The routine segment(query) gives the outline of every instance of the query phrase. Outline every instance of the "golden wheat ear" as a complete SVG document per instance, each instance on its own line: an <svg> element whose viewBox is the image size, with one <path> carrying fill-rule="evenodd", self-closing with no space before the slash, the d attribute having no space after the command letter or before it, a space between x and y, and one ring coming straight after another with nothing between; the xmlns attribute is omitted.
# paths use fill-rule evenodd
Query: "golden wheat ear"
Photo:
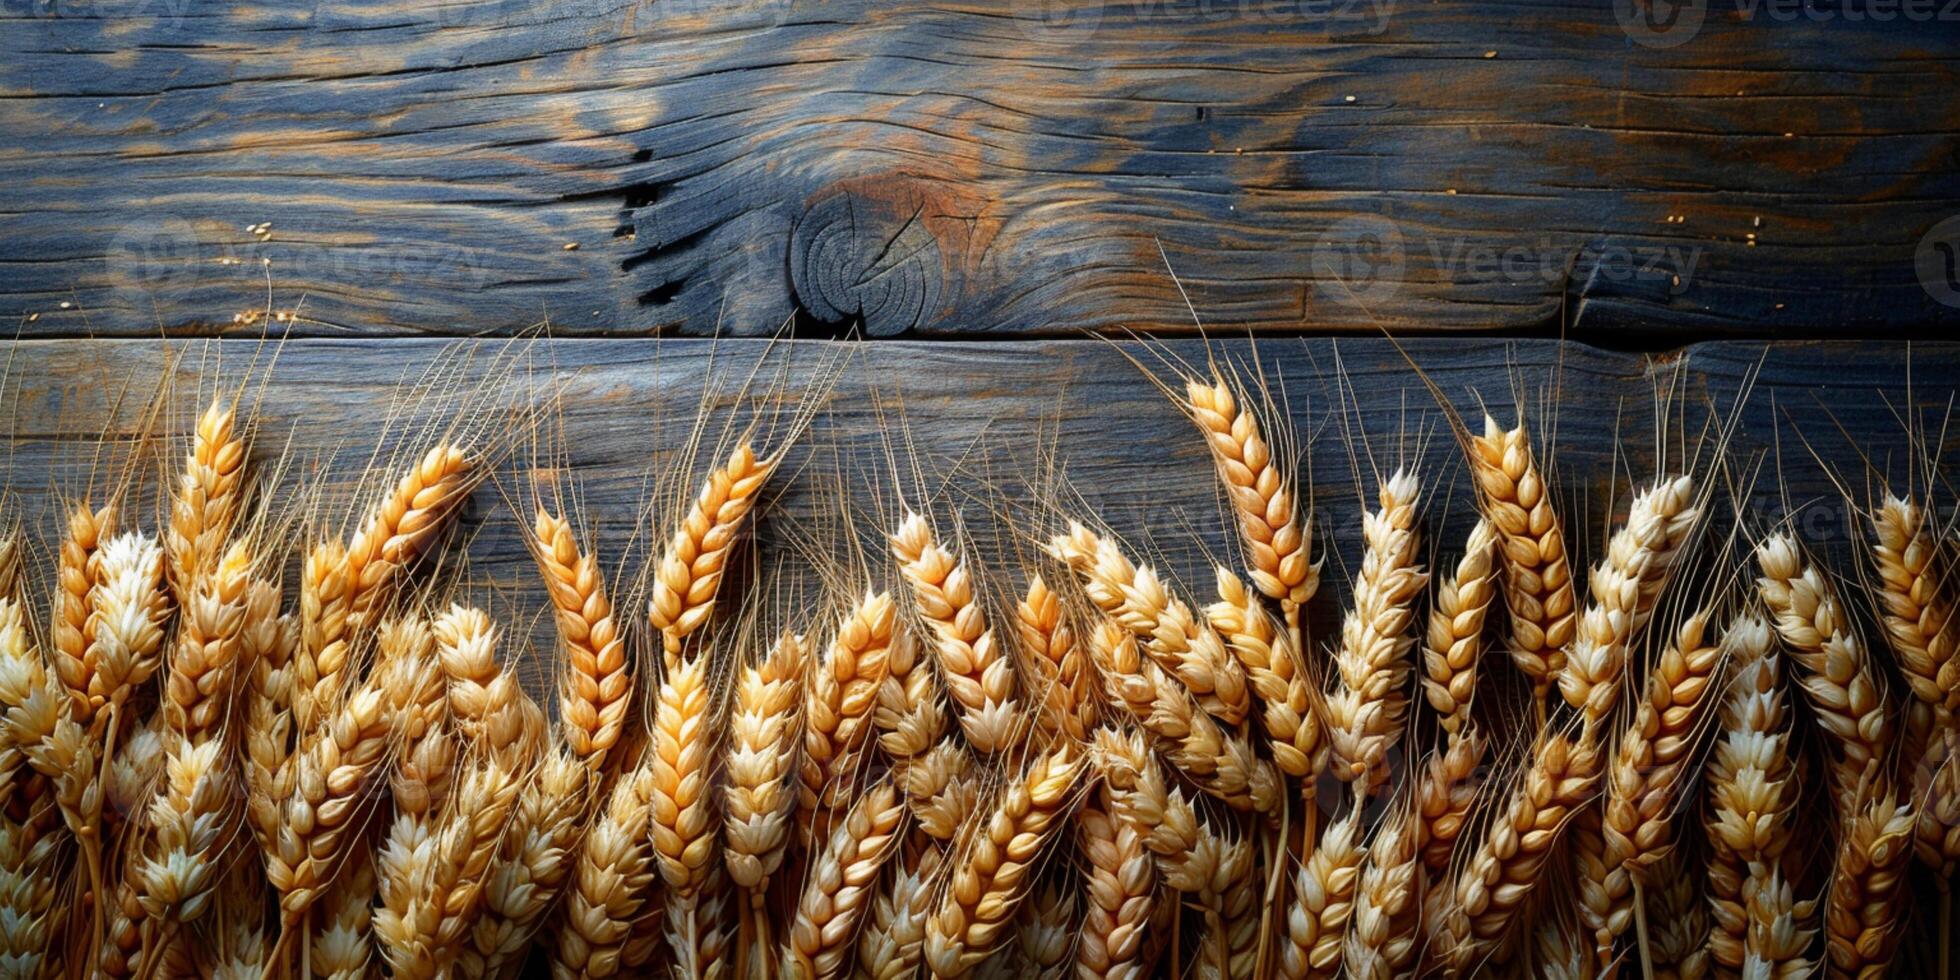
<svg viewBox="0 0 1960 980"><path fill-rule="evenodd" d="M780 975L798 980L829 980L842 974L854 951L851 940L885 864L896 851L905 825L906 807L896 787L888 780L875 784L860 794L848 813L833 828L813 866L799 898L781 952Z"/></svg>
<svg viewBox="0 0 1960 980"><path fill-rule="evenodd" d="M891 536L891 550L912 592L919 617L931 633L942 676L968 744L983 755L1011 750L1024 733L1025 716L1010 655L996 643L996 636L975 592L974 577L964 561L940 542L929 522L920 514L908 513Z"/></svg>
<svg viewBox="0 0 1960 980"><path fill-rule="evenodd" d="M1324 703L1336 778L1357 783L1371 792L1386 780L1386 756L1400 738L1407 712L1407 682L1411 669L1408 656L1415 640L1409 628L1414 616L1414 603L1426 587L1427 576L1419 560L1419 485L1413 472L1398 470L1382 483L1378 493L1378 509L1363 515L1364 558L1354 589L1353 606L1343 621L1340 642L1333 657L1340 684Z"/></svg>
<svg viewBox="0 0 1960 980"><path fill-rule="evenodd" d="M1505 596L1512 624L1509 652L1515 665L1530 678L1542 702L1563 668L1565 647L1572 641L1577 610L1564 529L1523 425L1506 431L1487 414L1482 433L1468 438L1468 455L1481 509L1499 537Z"/></svg>
<svg viewBox="0 0 1960 980"><path fill-rule="evenodd" d="M1249 576L1259 593L1279 603L1291 632L1300 633L1302 608L1318 589L1318 564L1311 559L1312 525L1299 511L1293 480L1275 456L1255 413L1222 377L1214 375L1209 383L1187 378L1184 408L1206 438L1220 483L1224 486L1238 524Z"/></svg>
<svg viewBox="0 0 1960 980"><path fill-rule="evenodd" d="M727 559L764 487L781 460L781 454L761 459L745 440L706 478L700 491L670 536L653 575L648 615L649 623L661 636L664 653L670 661L681 656L688 640L711 619Z"/></svg>
<svg viewBox="0 0 1960 980"><path fill-rule="evenodd" d="M623 633L615 616L606 581L593 551L582 549L570 523L538 506L528 538L553 610L563 657L558 674L558 702L561 731L575 754L595 772L605 772L608 755L620 740L631 700L633 681Z"/></svg>

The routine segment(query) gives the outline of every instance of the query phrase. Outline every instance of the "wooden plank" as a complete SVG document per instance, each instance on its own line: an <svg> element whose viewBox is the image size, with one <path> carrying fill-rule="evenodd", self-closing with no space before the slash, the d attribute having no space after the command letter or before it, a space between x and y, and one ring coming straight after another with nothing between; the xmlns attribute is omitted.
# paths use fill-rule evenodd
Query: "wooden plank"
<svg viewBox="0 0 1960 980"><path fill-rule="evenodd" d="M944 519L958 510L995 585L1019 585L1031 533L1054 527L1062 512L1094 514L1196 591L1208 587L1207 556L1234 554L1201 440L1125 355L1203 360L1207 350L1192 340L1123 348L1098 342L857 344L615 340L541 342L522 349L518 372L502 345L453 346L425 339L292 341L266 373L258 415L257 457L291 446L287 481L322 495L314 513L330 513L376 449L468 402L477 431L506 431L497 407L557 400L542 454L526 443L504 457L495 480L475 494L464 523L472 593L525 624L540 602L510 502L527 500L532 478L546 471L575 490L620 582L637 576L648 551L649 488L691 484L697 471L679 453L704 403L716 421L742 418L738 387L757 370L789 405L821 405L762 524L762 555L813 580L789 544L836 545L840 495L856 512L879 578L888 574L874 532L896 520L896 491ZM1725 460L1766 476L1736 503L1756 529L1784 519L1791 503L1805 507L1796 524L1807 541L1839 555L1859 533L1802 440L1865 486L1858 453L1903 486L1909 453L1903 425L1909 359L1921 422L1941 420L1960 382L1960 347L1821 343L1706 343L1687 351L1675 420L1693 434L1710 413L1738 418ZM1470 523L1468 489L1435 401L1402 357L1381 340L1266 342L1257 355L1305 442L1320 544L1333 550L1314 615L1335 621L1359 545L1360 493L1373 490L1372 468L1415 463L1428 485L1430 538L1441 551L1456 550ZM1651 394L1676 364L1544 340L1491 345L1416 339L1409 352L1459 410L1480 401L1508 423L1519 391L1538 423L1556 378L1556 477L1578 559L1594 557L1616 492L1623 508L1627 475L1650 476L1657 464ZM134 457L153 475L168 454L135 455L144 397L156 384L162 341L22 342L8 352L14 413L4 479L13 505L43 543L54 539L60 494L75 494ZM256 350L247 342L177 343L175 414L187 415L221 359L232 384ZM405 394L440 363L446 397ZM1760 362L1752 398L1736 410L1735 393ZM1211 352L1244 363L1245 344L1219 344ZM1675 435L1667 448L1672 469L1692 442ZM1705 475L1719 456L1704 442L1697 460ZM1029 486L1051 487L1048 507L1030 501ZM544 620L532 635L539 650L552 649ZM1941 458L1950 459L1960 435L1947 435ZM105 429L118 441L96 450Z"/></svg>
<svg viewBox="0 0 1960 980"><path fill-rule="evenodd" d="M498 331L549 320L558 334L770 333L799 310L810 334L857 324L874 336L1191 327L1159 247L1211 325L1268 329L1568 330L1603 344L1670 344L1710 335L1937 331L1960 322L1938 263L1959 241L1960 180L1959 32L1952 0L1900 0L1889 20L1778 0L1694 2L1676 34L1621 27L1612 5L1532 0L1299 0L971 3L636 0L347 0L211 6L176 0L70 0L0 5L0 214L0 317L35 317L28 330L97 335L240 329L239 313L296 311L307 334Z"/></svg>

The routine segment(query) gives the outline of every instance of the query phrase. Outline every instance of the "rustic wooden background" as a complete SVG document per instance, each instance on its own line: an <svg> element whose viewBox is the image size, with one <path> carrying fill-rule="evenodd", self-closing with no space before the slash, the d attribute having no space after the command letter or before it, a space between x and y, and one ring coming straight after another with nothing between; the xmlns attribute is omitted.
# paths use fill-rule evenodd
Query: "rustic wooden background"
<svg viewBox="0 0 1960 980"><path fill-rule="evenodd" d="M309 335L497 332L549 320L558 334L769 334L793 320L800 334L1075 336L1080 329L1192 329L1168 265L1211 325L1264 330L1477 330L1569 335L1612 346L1664 346L1712 335L1936 335L1960 322L1960 28L1955 0L1907 0L1884 7L1761 0L1467 0L826 0L268 0L0 0L0 315L43 337L230 330L255 311L294 312Z"/></svg>

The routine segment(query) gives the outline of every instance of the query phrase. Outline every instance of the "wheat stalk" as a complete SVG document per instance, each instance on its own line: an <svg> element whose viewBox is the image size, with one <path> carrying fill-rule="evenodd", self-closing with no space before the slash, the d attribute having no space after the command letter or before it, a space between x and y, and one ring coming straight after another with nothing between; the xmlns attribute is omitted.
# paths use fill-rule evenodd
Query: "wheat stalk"
<svg viewBox="0 0 1960 980"><path fill-rule="evenodd" d="M1259 716L1274 763L1284 774L1306 780L1318 775L1326 759L1316 690L1308 678L1290 631L1281 629L1242 581L1222 565L1216 571L1218 602L1207 607L1206 614L1213 627L1225 638L1261 702Z"/></svg>
<svg viewBox="0 0 1960 980"><path fill-rule="evenodd" d="M1840 814L1838 846L1824 912L1824 928L1828 958L1834 973L1851 976L1881 976L1889 969L1898 944L1905 903L1909 896L1906 878L1912 855L1911 843L1915 820L1911 805L1886 794L1870 793L1861 787Z"/></svg>
<svg viewBox="0 0 1960 980"><path fill-rule="evenodd" d="M804 714L805 642L800 636L785 630L758 660L740 670L729 724L730 742L724 765L724 859L734 884L758 896L767 892L769 880L781 866L796 805L795 787ZM866 702L876 692L876 682L867 682Z"/></svg>
<svg viewBox="0 0 1960 980"><path fill-rule="evenodd" d="M715 599L728 555L761 491L782 457L758 458L752 446L744 440L709 476L669 539L653 577L648 621L660 634L668 660L681 656L686 640L712 617Z"/></svg>
<svg viewBox="0 0 1960 980"><path fill-rule="evenodd" d="M805 720L796 794L805 845L826 841L830 821L848 807L848 797L855 784L855 768L861 760L861 750L874 727L873 717L888 671L897 626L896 606L888 592L868 592L839 619L837 630L816 668L808 673L800 707Z"/></svg>
<svg viewBox="0 0 1960 980"><path fill-rule="evenodd" d="M1078 848L1085 870L1085 913L1075 955L1075 975L1081 980L1137 980L1145 974L1144 944L1157 898L1155 863L1136 828L1114 818L1106 787L1086 800L1076 812Z"/></svg>
<svg viewBox="0 0 1960 980"><path fill-rule="evenodd" d="M1186 408L1206 438L1220 482L1224 485L1238 523L1249 574L1258 592L1280 603L1288 624L1298 630L1300 610L1318 589L1318 564L1311 560L1312 524L1300 515L1291 483L1274 459L1254 413L1237 399L1222 377L1214 376L1209 386L1191 378L1186 385Z"/></svg>
<svg viewBox="0 0 1960 980"><path fill-rule="evenodd" d="M651 737L646 751L653 777L649 794L649 831L654 861L669 890L678 898L688 898L704 884L716 854L718 821L713 811L710 781L714 744L708 682L709 658L704 656L672 662L657 691Z"/></svg>
<svg viewBox="0 0 1960 980"><path fill-rule="evenodd" d="M1419 533L1416 525L1419 487L1414 473L1398 469L1379 489L1377 510L1365 513L1361 524L1365 545L1351 609L1343 620L1340 642L1333 657L1340 685L1326 698L1327 736L1334 760L1333 775L1345 781L1360 781L1371 790L1386 780L1386 755L1399 738L1406 715L1410 649L1415 639L1408 633L1415 602L1428 581L1419 561Z"/></svg>
<svg viewBox="0 0 1960 980"><path fill-rule="evenodd" d="M1643 885L1646 872L1665 856L1672 844L1672 814L1683 792L1684 769L1689 763L1705 698L1723 649L1760 649L1767 641L1767 626L1758 620L1738 619L1719 647L1707 634L1710 611L1705 609L1684 620L1647 679L1644 696L1618 740L1607 773L1600 830L1603 844L1603 891L1608 904L1604 922L1588 922L1595 930L1596 951L1602 968L1612 962L1614 943L1631 921L1635 889Z"/></svg>
<svg viewBox="0 0 1960 980"><path fill-rule="evenodd" d="M648 893L656 878L648 832L650 798L655 777L649 755L615 782L605 807L581 840L554 938L552 975L560 980L578 977L602 978L618 975L631 928L647 906L660 907Z"/></svg>
<svg viewBox="0 0 1960 980"><path fill-rule="evenodd" d="M373 856L364 849L357 849L348 855L348 859L318 903L321 927L311 938L309 966L316 975L341 980L365 980L370 974L370 965L375 955L371 930L377 886Z"/></svg>
<svg viewBox="0 0 1960 980"><path fill-rule="evenodd" d="M1486 414L1483 435L1470 437L1468 454L1484 515L1497 533L1502 546L1505 591L1512 624L1510 651L1514 664L1532 680L1541 700L1563 669L1565 647L1572 641L1576 607L1563 528L1535 459L1524 425L1506 431Z"/></svg>
<svg viewBox="0 0 1960 980"><path fill-rule="evenodd" d="M1437 924L1439 951L1458 971L1467 967L1507 932L1525 899L1530 896L1570 814L1592 799L1602 764L1598 749L1587 740L1574 741L1550 731L1535 744L1522 777L1456 875L1447 916Z"/></svg>
<svg viewBox="0 0 1960 980"><path fill-rule="evenodd" d="M1840 794L1852 792L1857 783L1880 776L1880 765L1889 747L1890 723L1885 712L1883 691L1864 646L1848 622L1835 591L1821 568L1803 555L1793 537L1776 532L1757 544L1758 589L1780 636L1803 673L1800 683L1822 726L1831 735L1843 762L1834 778Z"/></svg>
<svg viewBox="0 0 1960 980"><path fill-rule="evenodd" d="M1420 889L1423 882L1422 843L1423 823L1418 812L1405 807L1389 817L1369 848L1366 864L1354 892L1349 928L1342 946L1342 962L1345 975L1355 980L1385 980L1410 974L1415 965L1420 929Z"/></svg>
<svg viewBox="0 0 1960 980"><path fill-rule="evenodd" d="M891 549L912 591L919 616L931 632L940 669L968 744L985 755L1011 748L1023 734L1024 714L1017 692L1012 659L995 645L994 633L976 597L970 571L957 555L940 544L930 524L920 514L908 512L891 538Z"/></svg>
<svg viewBox="0 0 1960 980"><path fill-rule="evenodd" d="M1094 689L1096 680L1059 597L1038 573L1031 577L1025 593L1016 608L1016 626L1029 679L1028 687L1039 704L1033 720L1044 738L1063 736L1086 742L1098 721L1098 706Z"/></svg>
<svg viewBox="0 0 1960 980"><path fill-rule="evenodd" d="M870 980L903 980L917 975L926 924L936 897L933 888L945 859L937 842L904 846L904 860L893 862L889 887L872 898L858 940L858 976Z"/></svg>
<svg viewBox="0 0 1960 980"><path fill-rule="evenodd" d="M552 908L576 866L594 781L590 771L590 756L581 754L561 727L554 749L546 754L537 771L521 788L497 863L484 889L481 915L471 928L473 950L465 952L461 962L475 977L500 978L524 959L547 912Z"/></svg>
<svg viewBox="0 0 1960 980"><path fill-rule="evenodd" d="M1111 700L1129 711L1173 764L1209 793L1238 809L1272 813L1281 803L1281 781L1271 764L1254 756L1250 742L1238 732L1225 729L1199 709L1187 690L1170 678L1153 662L1140 657L1136 637L1105 619L1097 623L1090 636L1090 652L1102 674Z"/></svg>
<svg viewBox="0 0 1960 980"><path fill-rule="evenodd" d="M247 446L237 434L235 409L216 399L201 414L195 426L192 444L171 497L171 513L166 538L169 580L180 598L190 597L196 577L219 560L239 510Z"/></svg>
<svg viewBox="0 0 1960 980"><path fill-rule="evenodd" d="M896 849L903 829L906 809L895 786L883 780L861 793L849 812L835 827L809 871L787 933L781 957L781 975L798 980L828 980L839 975L853 951L852 937L878 883L883 866Z"/></svg>
<svg viewBox="0 0 1960 980"><path fill-rule="evenodd" d="M563 653L558 675L558 701L561 730L575 753L595 771L604 771L609 751L618 743L631 702L632 683L624 637L614 616L606 585L594 555L582 551L569 523L539 507L536 513L531 534L534 556L552 604Z"/></svg>
<svg viewBox="0 0 1960 980"><path fill-rule="evenodd" d="M1078 522L1071 522L1066 532L1052 537L1048 547L1051 554L1074 570L1091 602L1144 644L1143 651L1164 670L1175 676L1192 694L1205 711L1227 725L1236 725L1244 720L1251 708L1245 675L1237 660L1227 653L1223 640L1205 623L1194 617L1189 606L1171 592L1150 566L1136 567L1112 540L1095 534Z"/></svg>
<svg viewBox="0 0 1960 980"><path fill-rule="evenodd" d="M1496 592L1493 568L1495 535L1489 522L1480 520L1468 535L1464 552L1451 575L1438 581L1424 637L1422 688L1444 731L1454 736L1469 724L1470 705L1476 689L1478 661L1482 651L1486 615Z"/></svg>
<svg viewBox="0 0 1960 980"><path fill-rule="evenodd" d="M1592 568L1589 578L1589 600L1556 681L1566 702L1580 713L1588 726L1601 724L1617 702L1631 638L1641 630L1681 547L1700 512L1693 499L1693 481L1687 477L1661 478L1653 487L1635 495L1626 524L1609 539L1606 558Z"/></svg>
<svg viewBox="0 0 1960 980"><path fill-rule="evenodd" d="M1029 761L1023 772L1010 778L997 800L969 828L957 846L947 887L935 913L928 919L923 954L927 968L942 977L964 976L1002 941L1016 905L1024 895L1027 876L1075 802L1075 787L1083 765L1082 749L1075 743L1064 739Z"/></svg>
<svg viewBox="0 0 1960 980"><path fill-rule="evenodd" d="M1354 904L1367 850L1361 845L1361 802L1358 798L1346 817L1328 826L1317 845L1292 876L1291 899L1285 912L1283 941L1279 945L1277 975L1292 980L1310 977L1333 977L1341 968L1343 939Z"/></svg>

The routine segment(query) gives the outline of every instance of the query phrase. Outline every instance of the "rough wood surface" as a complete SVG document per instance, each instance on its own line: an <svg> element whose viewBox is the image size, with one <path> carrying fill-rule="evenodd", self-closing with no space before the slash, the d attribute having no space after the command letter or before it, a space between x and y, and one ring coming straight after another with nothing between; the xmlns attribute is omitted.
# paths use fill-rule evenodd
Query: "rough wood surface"
<svg viewBox="0 0 1960 980"><path fill-rule="evenodd" d="M1600 344L1670 344L1724 332L1773 335L1927 331L1960 323L1960 220L1960 33L1955 0L1800 5L1779 0L1655 3L1656 34L1628 1L1572 4L1561 0L1332 0L912 2L765 0L346 0L217 5L178 0L13 0L0 4L0 314L32 332L93 335L236 329L240 314L296 311L305 332L496 332L548 320L558 333L772 333L797 312L811 334L858 324L872 336L1190 328L1165 258L1210 324L1282 329L1570 330Z"/></svg>
<svg viewBox="0 0 1960 980"><path fill-rule="evenodd" d="M761 416L765 423L805 407L816 411L762 520L765 566L814 579L797 548L843 553L839 498L851 506L877 578L889 577L873 533L894 524L899 495L946 518L956 509L985 566L1014 588L1033 553L1023 532L1054 528L1059 513L1030 505L1029 487L1045 488L1071 514L1094 514L1197 588L1207 587L1205 556L1232 554L1204 447L1194 429L1129 360L1205 362L1206 347L1183 339L1145 348L1079 340L1022 344L561 340L522 345L367 339L290 341L268 367L269 352L244 341L174 342L173 394L154 429L178 432L216 378L258 400L255 457L262 463L289 446L285 484L319 495L320 505L280 507L279 513L341 514L349 483L377 458L399 453L427 426L462 425L480 445L502 444L496 477L475 494L465 522L470 592L521 622L534 621L539 650L551 650L541 599L510 505L525 506L538 476L574 493L584 525L596 528L617 581L630 582L645 562L650 522L665 526L677 489L691 491L704 462L682 453L704 404L706 443ZM1947 460L1960 438L1938 427L1960 381L1960 346L1705 343L1661 361L1546 341L1472 344L1432 338L1408 343L1409 353L1459 411L1483 404L1508 424L1521 392L1534 427L1553 438L1557 481L1579 559L1595 555L1609 509L1623 510L1626 484L1657 466L1653 396L1685 358L1666 449L1671 469L1692 453L1705 474L1719 457L1732 465L1726 480L1746 489L1736 503L1753 529L1797 515L1798 532L1830 553L1855 539L1842 502L1809 450L1838 465L1855 491L1907 478L1907 404ZM1419 464L1431 499L1427 524L1437 549L1454 551L1468 527L1468 485L1434 396L1384 340L1265 342L1258 360L1303 438L1320 543L1334 542L1316 614L1334 622L1359 545L1360 490L1399 461ZM131 465L149 487L182 446L140 439L163 361L157 341L19 341L7 354L12 423L4 474L12 507L46 549L60 497L107 486ZM1726 455L1697 437L1712 416L1740 418ZM1250 347L1235 342L1210 348L1222 363L1246 365ZM552 406L538 426L511 426L509 419L543 403ZM1736 391L1760 363L1751 397L1737 410ZM129 510L154 525L143 492Z"/></svg>

